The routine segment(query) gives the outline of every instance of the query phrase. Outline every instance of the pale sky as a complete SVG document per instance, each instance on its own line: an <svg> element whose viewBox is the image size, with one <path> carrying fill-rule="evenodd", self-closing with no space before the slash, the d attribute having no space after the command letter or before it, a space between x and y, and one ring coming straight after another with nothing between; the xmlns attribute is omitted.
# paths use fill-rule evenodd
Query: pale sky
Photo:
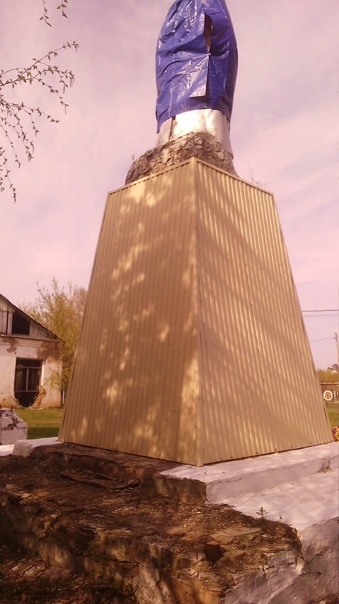
<svg viewBox="0 0 339 604"><path fill-rule="evenodd" d="M48 0L51 29L38 20L42 13L42 0L0 0L0 44L2 69L28 65L31 59L70 40L79 43L79 52L68 51L58 57L59 63L74 70L76 84L65 94L69 107L65 116L51 95L30 91L33 103L62 119L58 126L40 122L34 159L29 164L25 159L20 170L13 170L12 178L17 188L18 199L15 206L8 191L0 195L0 292L15 304L33 301L37 294L37 285L48 288L54 276L62 287L71 281L76 285L88 287L107 192L123 185L131 161L155 145L155 44L171 0L69 0L68 19L62 19L55 8L61 1ZM258 183L274 194L302 310L338 310L339 280L338 247L339 243L338 180L339 146L338 110L339 92L339 1L333 0L227 0L239 44L239 68L231 130L235 168L242 179ZM334 334L339 330L338 312L305 313L305 322L316 367L325 368L337 362Z"/></svg>

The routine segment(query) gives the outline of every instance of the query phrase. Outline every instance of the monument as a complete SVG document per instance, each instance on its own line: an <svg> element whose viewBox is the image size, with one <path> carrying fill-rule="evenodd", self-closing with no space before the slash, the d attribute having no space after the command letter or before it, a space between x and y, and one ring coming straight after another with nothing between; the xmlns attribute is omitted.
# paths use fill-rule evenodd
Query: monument
<svg viewBox="0 0 339 604"><path fill-rule="evenodd" d="M159 170L181 159L187 159L192 156L198 157L202 154L212 160L214 164L230 173L235 174L232 149L230 141L230 126L238 64L238 55L235 35L231 19L224 0L200 1L190 2L179 0L170 7L158 39L156 53L156 79L158 96L156 106L157 129L156 148L148 152L132 165L126 179L126 183ZM177 144L167 144L177 140Z"/></svg>
<svg viewBox="0 0 339 604"><path fill-rule="evenodd" d="M156 53L157 91L157 145L132 164L124 187L109 193L91 276L84 319L66 403L60 438L64 441L197 465L294 449L330 442L332 437L309 346L273 195L236 177L229 134L237 67L237 48L231 19L224 0L176 0L171 6L159 36Z"/></svg>

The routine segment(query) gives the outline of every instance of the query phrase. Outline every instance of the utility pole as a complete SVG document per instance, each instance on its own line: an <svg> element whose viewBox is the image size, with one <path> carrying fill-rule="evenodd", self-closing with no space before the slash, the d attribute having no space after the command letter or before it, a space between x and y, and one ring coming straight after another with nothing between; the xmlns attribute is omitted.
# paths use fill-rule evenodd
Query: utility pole
<svg viewBox="0 0 339 604"><path fill-rule="evenodd" d="M335 342L336 340L337 356L337 361L338 371L339 369L339 348L338 335L336 332L334 335Z"/></svg>

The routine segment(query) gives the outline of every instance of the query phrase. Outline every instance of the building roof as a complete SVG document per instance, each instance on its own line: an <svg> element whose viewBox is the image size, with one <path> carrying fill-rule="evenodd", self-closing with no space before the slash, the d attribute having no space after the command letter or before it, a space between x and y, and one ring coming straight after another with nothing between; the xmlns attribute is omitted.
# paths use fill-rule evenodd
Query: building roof
<svg viewBox="0 0 339 604"><path fill-rule="evenodd" d="M58 339L58 336L44 326L11 302L11 301L4 296L5 295L0 294L0 333L4 333L2 326L1 316L2 312L8 311L17 313L28 321L36 326L37 330L44 333L44 337L50 339ZM5 332L8 336L13 335Z"/></svg>

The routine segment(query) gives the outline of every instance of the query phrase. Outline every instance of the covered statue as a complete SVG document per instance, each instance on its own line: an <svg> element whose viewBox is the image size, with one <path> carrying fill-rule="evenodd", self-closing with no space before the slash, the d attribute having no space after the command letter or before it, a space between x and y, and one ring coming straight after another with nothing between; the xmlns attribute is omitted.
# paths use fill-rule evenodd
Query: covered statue
<svg viewBox="0 0 339 604"><path fill-rule="evenodd" d="M230 15L224 0L176 0L171 6L161 29L157 44L156 55L156 68L157 96L156 110L157 126L157 144L161 145L187 133L203 131L213 134L226 149L231 152L229 137L229 128L232 111L237 72L238 58L236 39Z"/></svg>

